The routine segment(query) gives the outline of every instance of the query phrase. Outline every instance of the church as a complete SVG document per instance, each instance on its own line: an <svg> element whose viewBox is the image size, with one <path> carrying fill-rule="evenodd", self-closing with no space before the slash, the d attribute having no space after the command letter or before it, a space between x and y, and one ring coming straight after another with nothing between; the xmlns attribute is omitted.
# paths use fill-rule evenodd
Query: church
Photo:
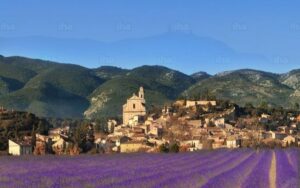
<svg viewBox="0 0 300 188"><path fill-rule="evenodd" d="M139 91L138 96L134 93L132 97L128 99L127 98L127 103L123 105L123 123L124 125L128 125L130 119L131 119L135 116L145 116L146 114L146 108L145 104L146 102L144 96L144 91L143 87L140 87Z"/></svg>

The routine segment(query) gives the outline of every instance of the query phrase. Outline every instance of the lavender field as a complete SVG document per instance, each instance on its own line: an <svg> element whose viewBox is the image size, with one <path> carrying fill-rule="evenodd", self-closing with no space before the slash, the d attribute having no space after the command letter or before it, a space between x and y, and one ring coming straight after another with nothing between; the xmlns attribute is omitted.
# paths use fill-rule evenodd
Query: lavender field
<svg viewBox="0 0 300 188"><path fill-rule="evenodd" d="M245 187L249 188L258 187L275 187L279 188L284 187L299 187L299 151L295 149L283 150L261 150L261 151L241 149L242 150L229 150L207 151L191 153L169 154L141 154L143 153L131 154L97 155L85 155L73 157L66 156L16 157L9 156L0 158L0 187L3 188L7 187L11 188L18 187L206 187L226 187L230 188L235 187Z"/></svg>

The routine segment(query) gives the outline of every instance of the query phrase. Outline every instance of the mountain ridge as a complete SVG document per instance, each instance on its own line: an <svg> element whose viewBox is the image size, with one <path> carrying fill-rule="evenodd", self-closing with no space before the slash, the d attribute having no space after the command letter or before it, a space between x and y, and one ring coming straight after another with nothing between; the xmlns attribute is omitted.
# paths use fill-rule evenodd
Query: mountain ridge
<svg viewBox="0 0 300 188"><path fill-rule="evenodd" d="M156 65L147 65L141 66L131 69L124 69L119 67L109 66L101 66L95 69L91 69L72 64L65 64L37 59L24 58L19 56L9 57L0 56L0 104L8 108L13 108L19 110L26 110L35 113L40 116L49 117L60 117L64 118L83 117L87 118L112 117L121 115L122 106L131 95L141 86L145 87L147 105L150 110L153 106L161 106L182 97L187 98L199 98L208 92L219 99L230 100L238 104L243 105L250 102L256 105L266 102L273 106L282 106L287 108L291 107L300 100L300 69L295 69L283 74L274 73L251 69L239 69L212 75L202 71L198 71L191 75L188 75L176 70L164 66Z"/></svg>

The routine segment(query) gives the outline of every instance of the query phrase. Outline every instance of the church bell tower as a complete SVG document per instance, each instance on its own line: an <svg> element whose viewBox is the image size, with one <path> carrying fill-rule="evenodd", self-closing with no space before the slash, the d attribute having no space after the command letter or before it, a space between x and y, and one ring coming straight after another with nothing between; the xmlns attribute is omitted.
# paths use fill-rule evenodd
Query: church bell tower
<svg viewBox="0 0 300 188"><path fill-rule="evenodd" d="M139 97L143 99L144 99L144 91L143 87L140 87L139 92Z"/></svg>

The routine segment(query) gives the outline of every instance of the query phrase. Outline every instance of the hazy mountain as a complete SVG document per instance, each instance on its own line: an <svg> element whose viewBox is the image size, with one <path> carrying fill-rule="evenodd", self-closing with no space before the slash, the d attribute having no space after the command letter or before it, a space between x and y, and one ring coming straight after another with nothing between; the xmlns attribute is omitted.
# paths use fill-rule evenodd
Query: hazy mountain
<svg viewBox="0 0 300 188"><path fill-rule="evenodd" d="M163 34L141 38L135 38L105 43L94 40L84 39L69 39L45 37L22 37L0 38L0 52L11 55L15 54L33 57L38 57L55 61L85 65L92 67L98 67L103 65L118 66L125 68L131 68L143 65L161 65L187 73L191 73L194 70L210 70L213 72L219 72L223 70L230 70L236 68L241 68L246 67L260 69L267 69L271 66L264 57L259 55L243 53L235 50L223 42L212 38L198 36L191 33L177 32L168 32Z"/></svg>

